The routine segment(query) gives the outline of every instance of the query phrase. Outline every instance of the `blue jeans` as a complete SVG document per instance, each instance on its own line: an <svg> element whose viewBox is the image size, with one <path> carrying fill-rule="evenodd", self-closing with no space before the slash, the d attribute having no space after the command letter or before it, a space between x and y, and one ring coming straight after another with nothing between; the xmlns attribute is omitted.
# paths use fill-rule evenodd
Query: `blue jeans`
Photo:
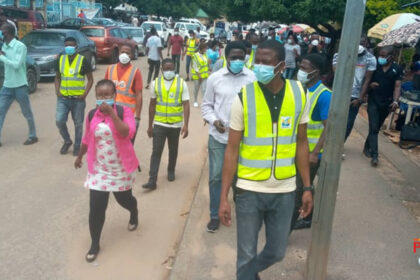
<svg viewBox="0 0 420 280"><path fill-rule="evenodd" d="M15 88L10 88L2 87L0 91L0 140L1 138L1 133L5 118L8 111L10 107L14 100L18 102L21 108L22 113L26 119L28 124L29 130L29 138L36 137L36 132L34 119L29 98L28 86L22 86Z"/></svg>
<svg viewBox="0 0 420 280"><path fill-rule="evenodd" d="M288 241L290 227L295 201L295 192L283 193L260 193L241 190L236 196L237 241L237 280L255 280L258 272L261 272L275 263L281 261L284 257ZM266 243L262 251L257 255L257 251L258 235L264 221L265 226L266 238Z"/></svg>
<svg viewBox="0 0 420 280"><path fill-rule="evenodd" d="M81 141L83 134L83 130L84 114L86 103L84 99L69 99L61 97L58 97L57 101L56 116L56 124L63 139L65 143L70 143L71 139L67 128L67 124L68 114L71 113L75 128L75 140L74 147L80 147Z"/></svg>
<svg viewBox="0 0 420 280"><path fill-rule="evenodd" d="M284 74L284 78L287 79L292 79L294 75L295 69L297 68L286 68Z"/></svg>
<svg viewBox="0 0 420 280"><path fill-rule="evenodd" d="M219 209L220 201L221 189L222 175L224 156L225 150L227 145L216 141L210 134L208 142L209 164L209 182L210 204L210 217L213 219L219 219L218 213Z"/></svg>
<svg viewBox="0 0 420 280"><path fill-rule="evenodd" d="M352 130L357 116L359 111L360 105L359 105L355 107L351 104L350 105L349 114L348 116L346 132L345 136L345 140L347 140L347 139L351 133ZM352 98L351 101L355 100L357 98Z"/></svg>

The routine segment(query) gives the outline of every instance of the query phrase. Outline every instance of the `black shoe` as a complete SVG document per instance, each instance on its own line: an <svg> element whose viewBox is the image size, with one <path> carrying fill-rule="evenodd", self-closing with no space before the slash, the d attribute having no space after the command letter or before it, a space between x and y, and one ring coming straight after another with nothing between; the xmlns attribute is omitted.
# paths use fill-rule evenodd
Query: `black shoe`
<svg viewBox="0 0 420 280"><path fill-rule="evenodd" d="M143 188L146 189L151 190L155 190L157 188L156 181L152 180L149 180L149 182L142 185Z"/></svg>
<svg viewBox="0 0 420 280"><path fill-rule="evenodd" d="M369 158L372 158L372 155L370 149L366 149L366 147L363 151L364 155Z"/></svg>
<svg viewBox="0 0 420 280"><path fill-rule="evenodd" d="M145 88L148 89L149 89L150 85L148 83Z"/></svg>
<svg viewBox="0 0 420 280"><path fill-rule="evenodd" d="M168 181L173 182L171 181L175 181L175 174L172 170L172 172L168 171L168 173L167 177Z"/></svg>
<svg viewBox="0 0 420 280"><path fill-rule="evenodd" d="M137 229L138 225L138 209L136 209L135 213L133 213L131 214L128 226L128 230L131 231L135 231L133 230Z"/></svg>
<svg viewBox="0 0 420 280"><path fill-rule="evenodd" d="M92 262L96 259L98 254L100 250L100 247L98 246L92 246L88 252L85 257L86 261L90 263L91 262Z"/></svg>
<svg viewBox="0 0 420 280"><path fill-rule="evenodd" d="M311 221L308 221L304 219L302 219L298 220L295 224L295 225L293 229L296 230L308 228L312 227L311 226Z"/></svg>
<svg viewBox="0 0 420 280"><path fill-rule="evenodd" d="M218 232L217 231L218 229L220 224L220 220L219 219L215 219L213 217L207 225L207 232L212 233Z"/></svg>
<svg viewBox="0 0 420 280"><path fill-rule="evenodd" d="M71 140L70 142L65 142L61 148L60 150L60 154L64 155L65 154L67 153L72 144Z"/></svg>
<svg viewBox="0 0 420 280"><path fill-rule="evenodd" d="M371 162L371 166L376 167L378 166L378 161L379 163L378 158L374 157L376 158L372 158Z"/></svg>
<svg viewBox="0 0 420 280"><path fill-rule="evenodd" d="M74 147L73 152L73 156L78 156L80 149L80 147Z"/></svg>
<svg viewBox="0 0 420 280"><path fill-rule="evenodd" d="M36 137L29 137L24 143L24 145L31 145L38 142L38 138Z"/></svg>
<svg viewBox="0 0 420 280"><path fill-rule="evenodd" d="M185 81L189 81L190 80L188 76L185 80Z"/></svg>

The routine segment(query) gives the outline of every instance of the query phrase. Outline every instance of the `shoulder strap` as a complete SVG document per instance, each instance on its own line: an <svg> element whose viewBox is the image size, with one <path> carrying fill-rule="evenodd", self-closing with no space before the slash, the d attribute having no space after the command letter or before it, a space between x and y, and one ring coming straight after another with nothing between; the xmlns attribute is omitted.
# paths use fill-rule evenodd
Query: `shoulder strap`
<svg viewBox="0 0 420 280"><path fill-rule="evenodd" d="M97 108L92 109L90 112L89 110L88 117L88 119L90 123L93 118L97 110Z"/></svg>

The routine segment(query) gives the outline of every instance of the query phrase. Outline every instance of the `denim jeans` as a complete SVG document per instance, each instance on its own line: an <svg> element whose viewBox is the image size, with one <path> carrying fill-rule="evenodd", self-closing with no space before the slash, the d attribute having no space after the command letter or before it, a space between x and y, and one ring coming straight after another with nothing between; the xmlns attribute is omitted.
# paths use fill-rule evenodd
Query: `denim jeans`
<svg viewBox="0 0 420 280"><path fill-rule="evenodd" d="M373 158L378 158L378 135L381 127L384 122L390 111L389 105L390 107L392 100L388 102L387 101L381 102L377 101L370 97L367 110L368 114L369 124L369 133L367 138L365 142L364 148L370 152Z"/></svg>
<svg viewBox="0 0 420 280"><path fill-rule="evenodd" d="M297 68L286 68L284 74L284 78L287 79L292 79L294 75L295 69Z"/></svg>
<svg viewBox="0 0 420 280"><path fill-rule="evenodd" d="M208 142L209 164L209 183L210 205L210 219L219 219L218 213L220 204L221 187L222 179L222 174L224 158L225 151L227 144L221 143L214 139L210 134ZM235 174L235 177L232 183L232 186L235 186L237 178Z"/></svg>
<svg viewBox="0 0 420 280"><path fill-rule="evenodd" d="M168 139L168 145L169 157L167 171L170 172L175 172L176 165L178 152L179 139L181 128L175 128L162 126L158 125L154 125L153 130L153 146L151 160L150 165L149 176L151 180L156 181L157 179L161 158L163 150L165 145L166 139Z"/></svg>
<svg viewBox="0 0 420 280"><path fill-rule="evenodd" d="M345 141L350 135L352 130L357 116L359 111L360 105L359 105L355 107L351 104L350 103L350 107L348 116L346 132L345 137ZM355 98L352 98L351 101L355 100Z"/></svg>
<svg viewBox="0 0 420 280"><path fill-rule="evenodd" d="M1 138L1 133L5 118L8 111L10 107L14 100L15 100L19 103L22 113L26 119L28 124L29 130L29 138L36 137L36 132L34 119L29 98L28 86L22 86L15 88L10 88L2 87L0 91L0 140Z"/></svg>
<svg viewBox="0 0 420 280"><path fill-rule="evenodd" d="M68 114L71 113L75 128L75 137L74 148L79 148L80 147L83 134L83 126L86 103L84 99L72 99L68 98L58 97L57 101L56 116L56 124L63 139L65 143L70 143L71 139L68 131L67 124Z"/></svg>
<svg viewBox="0 0 420 280"><path fill-rule="evenodd" d="M284 257L288 241L290 227L295 201L295 192L283 193L261 193L246 191L242 191L236 195L237 242L237 280L255 280L258 272L261 272L275 263L281 261ZM266 236L266 243L262 251L257 255L258 235L264 221Z"/></svg>
<svg viewBox="0 0 420 280"><path fill-rule="evenodd" d="M181 55L180 54L176 55L177 54L172 54L172 61L174 62L175 66L175 73L178 74L179 74L180 64L180 59Z"/></svg>

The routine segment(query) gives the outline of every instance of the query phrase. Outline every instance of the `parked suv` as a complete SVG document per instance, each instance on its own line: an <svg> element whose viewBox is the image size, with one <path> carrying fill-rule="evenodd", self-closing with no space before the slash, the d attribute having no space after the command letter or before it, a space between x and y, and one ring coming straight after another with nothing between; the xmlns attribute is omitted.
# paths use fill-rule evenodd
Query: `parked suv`
<svg viewBox="0 0 420 280"><path fill-rule="evenodd" d="M129 35L119 27L113 26L84 26L79 30L82 32L92 40L95 42L97 53L98 58L107 59L112 63L118 62L119 52L120 47L124 44L127 44L131 46L133 51L134 59L138 58L139 49L136 41L132 40L132 36Z"/></svg>
<svg viewBox="0 0 420 280"><path fill-rule="evenodd" d="M165 23L164 22L154 21L147 21L143 23L142 23L141 27L147 32L149 32L152 27L154 26L158 34L162 41L162 45L166 46L168 42L168 40L170 33Z"/></svg>
<svg viewBox="0 0 420 280"><path fill-rule="evenodd" d="M197 32L197 27L201 27L200 26L194 23L178 22L177 22L174 27L175 28L179 28L179 34L183 37L188 36L189 32L189 30L193 30L196 34ZM207 42L210 38L209 35L207 32L200 30L200 34L197 34L197 37L201 39L202 38L204 38Z"/></svg>
<svg viewBox="0 0 420 280"><path fill-rule="evenodd" d="M3 6L0 8L8 19L14 21L18 27L18 22L28 22L32 23L32 29L42 29L46 28L47 25L45 20L41 13L37 11L35 11L28 9Z"/></svg>

